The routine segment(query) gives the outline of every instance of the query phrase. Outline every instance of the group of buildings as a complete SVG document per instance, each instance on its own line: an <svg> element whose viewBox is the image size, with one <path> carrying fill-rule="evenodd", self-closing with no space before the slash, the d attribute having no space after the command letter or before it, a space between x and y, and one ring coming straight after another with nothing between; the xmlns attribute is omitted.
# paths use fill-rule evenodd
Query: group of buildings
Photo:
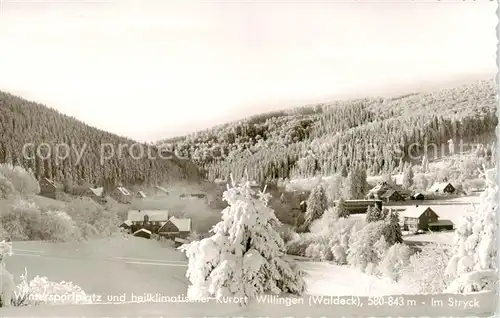
<svg viewBox="0 0 500 318"><path fill-rule="evenodd" d="M453 230L454 226L453 222L449 220L441 219L436 211L429 206L419 205L427 198L423 193L407 191L396 185L385 182L380 182L370 190L365 199L361 200L345 200L344 205L350 214L363 214L367 212L368 207L376 207L383 210L383 204L389 204L388 208L395 207L395 204L402 204L393 210L398 210L400 217L400 224L403 230L411 232ZM432 185L426 193L431 194L437 193L444 194L453 194L456 190L454 186L448 182L443 182ZM418 201L419 204L404 206L406 200ZM333 204L337 205L338 201Z"/></svg>
<svg viewBox="0 0 500 318"><path fill-rule="evenodd" d="M81 196L88 197L99 203L105 203L105 196L108 196L120 203L127 204L131 203L133 199L143 199L147 197L146 193L144 191L140 190L133 192L122 186L111 187L106 194L102 186L100 187L92 187L84 188L79 195ZM43 178L39 181L40 189L40 195L46 197L53 199L57 199L59 192L62 192L62 186L47 178ZM168 194L168 191L164 188L160 186L155 186L154 188L157 193Z"/></svg>
<svg viewBox="0 0 500 318"><path fill-rule="evenodd" d="M385 202L397 202L404 201L408 199L415 200L425 200L425 195L420 192L412 192L401 187L397 185L386 182L380 182L369 191L366 198L369 199L374 199L381 200ZM452 194L456 192L455 188L451 183L447 182L441 182L433 184L428 190L427 193Z"/></svg>
<svg viewBox="0 0 500 318"><path fill-rule="evenodd" d="M169 216L169 212L166 210L129 210L127 218L128 219L119 226L134 236L150 239L154 233L158 235L158 236L173 240L178 245L187 243L186 239L191 232L191 219L187 218L177 218L174 216Z"/></svg>
<svg viewBox="0 0 500 318"><path fill-rule="evenodd" d="M134 236L149 238L154 234L174 240L177 244L184 243L186 238L191 232L191 219L185 219L177 218L173 216L169 217L168 211L164 210L129 210L127 219L119 226ZM133 192L122 186L117 186L110 189L105 194L104 187L89 187L82 190L80 196L88 197L99 203L105 203L107 195L118 202L123 204L127 204L131 203L133 199L145 199L147 196L144 191L140 190ZM58 192L62 191L62 187L58 185L53 181L47 178L43 178L39 181L40 187L40 195L53 199L57 199ZM160 186L154 186L155 195L167 195L170 193L166 189ZM203 198L203 194L183 195L186 196L191 196Z"/></svg>

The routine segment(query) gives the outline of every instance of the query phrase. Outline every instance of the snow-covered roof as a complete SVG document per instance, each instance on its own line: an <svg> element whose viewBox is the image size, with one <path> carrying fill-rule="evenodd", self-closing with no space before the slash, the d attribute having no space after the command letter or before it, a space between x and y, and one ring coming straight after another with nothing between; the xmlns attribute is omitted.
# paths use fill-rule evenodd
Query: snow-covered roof
<svg viewBox="0 0 500 318"><path fill-rule="evenodd" d="M401 216L413 218L419 218L423 213L429 209L435 213L430 207L426 206L411 206L404 210L401 214Z"/></svg>
<svg viewBox="0 0 500 318"><path fill-rule="evenodd" d="M181 219L173 216L168 220L172 223L182 232L186 231L189 232L191 231L191 219Z"/></svg>
<svg viewBox="0 0 500 318"><path fill-rule="evenodd" d="M127 219L131 221L143 221L145 215L148 215L149 219L149 221L165 221L165 223L168 219L168 210L129 210L128 213L128 217Z"/></svg>
<svg viewBox="0 0 500 318"><path fill-rule="evenodd" d="M397 191L392 189L390 189L388 190L381 195L381 197L388 198L394 194L395 193L397 193L399 195L401 194Z"/></svg>
<svg viewBox="0 0 500 318"><path fill-rule="evenodd" d="M144 192L143 191L139 191L138 190L137 195L142 198L146 198L146 196Z"/></svg>
<svg viewBox="0 0 500 318"><path fill-rule="evenodd" d="M55 186L55 182L45 177L41 180L47 181L46 182L53 186Z"/></svg>
<svg viewBox="0 0 500 318"><path fill-rule="evenodd" d="M146 229L142 228L143 229L140 229L133 233L133 235L136 235L137 233L144 232L150 235L152 235L152 232Z"/></svg>
<svg viewBox="0 0 500 318"><path fill-rule="evenodd" d="M117 187L117 190L121 193L126 196L130 195L130 193L126 188L122 187Z"/></svg>
<svg viewBox="0 0 500 318"><path fill-rule="evenodd" d="M430 192L443 191L448 185L452 185L448 182L439 182L441 183L436 183L432 185L429 189Z"/></svg>
<svg viewBox="0 0 500 318"><path fill-rule="evenodd" d="M168 193L167 189L163 187L156 185L155 188L163 192Z"/></svg>
<svg viewBox="0 0 500 318"><path fill-rule="evenodd" d="M93 194L97 196L101 196L103 192L103 187L99 187L97 188L89 188L89 190L93 192Z"/></svg>
<svg viewBox="0 0 500 318"><path fill-rule="evenodd" d="M124 224L130 226L132 225L132 221L128 220L126 220L121 224Z"/></svg>

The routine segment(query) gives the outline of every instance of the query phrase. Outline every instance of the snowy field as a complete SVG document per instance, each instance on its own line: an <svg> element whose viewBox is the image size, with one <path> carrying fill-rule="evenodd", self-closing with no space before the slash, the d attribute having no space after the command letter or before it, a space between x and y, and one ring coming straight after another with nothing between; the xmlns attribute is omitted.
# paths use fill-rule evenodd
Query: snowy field
<svg viewBox="0 0 500 318"><path fill-rule="evenodd" d="M331 264L327 262L313 262L308 261L304 262L300 262L302 268L306 271L307 275L306 280L308 288L307 294L312 295L341 296L349 295L366 296L379 296L399 294L415 294L415 292L403 284L399 284L383 279L378 278L374 276L366 274L355 268Z"/></svg>
<svg viewBox="0 0 500 318"><path fill-rule="evenodd" d="M14 242L14 255L6 259L7 268L17 279L27 267L29 277L37 275L46 276L51 280L60 281L72 281L82 287L86 292L98 294L105 298L109 295L115 295L123 293L155 292L173 295L180 295L186 292L188 280L184 277L187 267L187 260L182 253L155 241L132 237L128 238L116 237L79 243ZM310 295L385 295L412 292L400 286L362 273L357 269L325 263L297 260L302 268L306 271Z"/></svg>
<svg viewBox="0 0 500 318"><path fill-rule="evenodd" d="M403 237L405 241L410 242L434 243L440 244L453 245L455 237L455 231L444 231L442 232L438 232L421 234L417 235L407 235Z"/></svg>
<svg viewBox="0 0 500 318"><path fill-rule="evenodd" d="M81 286L88 293L102 297L96 304L88 305L45 306L18 308L0 308L0 315L24 317L29 316L115 316L206 316L208 312L212 316L263 316L332 315L333 305L313 302L322 300L317 296L372 296L414 294L406 287L364 274L353 268L316 262L298 261L307 274L308 293L300 299L305 303L288 306L271 302L252 304L247 308L242 308L235 304L227 304L213 303L199 304L176 302L146 303L131 303L134 295L157 294L164 296L184 296L187 286L187 281L184 277L187 263L183 254L157 242L138 238L125 238L114 237L90 242L61 244L42 242L14 242L14 256L6 258L7 268L18 278L27 266L29 279L36 275L47 276L50 280L61 281L70 281ZM407 309L388 306L367 307L343 306L334 315L369 316L405 315ZM468 313L477 316L486 316L493 304L492 295L484 294L478 296L482 302L481 310L469 311L457 308L452 308L440 313L456 316ZM424 296L406 296L419 301L415 303L415 315L425 315ZM126 295L126 301L113 304L105 304L107 295ZM366 306L369 301L365 298L359 298Z"/></svg>

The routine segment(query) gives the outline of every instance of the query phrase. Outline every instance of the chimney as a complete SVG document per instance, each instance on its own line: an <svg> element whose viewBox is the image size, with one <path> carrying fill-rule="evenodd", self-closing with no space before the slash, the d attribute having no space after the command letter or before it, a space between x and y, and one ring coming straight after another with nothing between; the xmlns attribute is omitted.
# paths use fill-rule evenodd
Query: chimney
<svg viewBox="0 0 500 318"><path fill-rule="evenodd" d="M418 207L418 204L415 206Z"/></svg>

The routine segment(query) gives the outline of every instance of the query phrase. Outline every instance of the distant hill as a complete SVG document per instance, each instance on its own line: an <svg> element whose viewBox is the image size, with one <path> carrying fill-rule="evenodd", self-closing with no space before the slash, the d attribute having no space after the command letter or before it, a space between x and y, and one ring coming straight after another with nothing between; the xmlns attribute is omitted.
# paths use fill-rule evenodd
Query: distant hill
<svg viewBox="0 0 500 318"><path fill-rule="evenodd" d="M246 170L251 178L261 181L280 178L317 176L349 171L350 165L363 164L370 175L395 172L409 161L416 163L418 159L410 159L408 155L412 154L414 158L423 153L425 140L434 147L447 147L449 139L460 140L469 143L482 143L490 147L495 138L494 131L498 121L496 114L496 88L493 81L479 81L474 83L432 92L408 94L391 98L369 98L312 105L253 116L247 119L222 125L189 135L162 140L158 144L196 162L204 172L209 180L226 179L231 172L237 177L243 176Z"/></svg>
<svg viewBox="0 0 500 318"><path fill-rule="evenodd" d="M184 159L180 159L167 152L160 152L155 145L142 144L131 147L136 141L100 130L43 105L17 97L0 91L0 159L0 163L10 163L23 166L33 171L37 178L46 177L62 182L69 180L81 184L103 184L104 180L108 182L132 185L148 183L180 181L200 181L200 174L196 165L191 161ZM115 156L101 155L101 149L108 149L114 148ZM56 151L58 145L68 145L68 148L62 146ZM120 144L122 148L121 155L118 155ZM72 149L68 155L64 149ZM102 147L103 143L113 145ZM51 155L47 154L50 145ZM79 154L83 154L79 160ZM142 156L140 149L144 152Z"/></svg>

